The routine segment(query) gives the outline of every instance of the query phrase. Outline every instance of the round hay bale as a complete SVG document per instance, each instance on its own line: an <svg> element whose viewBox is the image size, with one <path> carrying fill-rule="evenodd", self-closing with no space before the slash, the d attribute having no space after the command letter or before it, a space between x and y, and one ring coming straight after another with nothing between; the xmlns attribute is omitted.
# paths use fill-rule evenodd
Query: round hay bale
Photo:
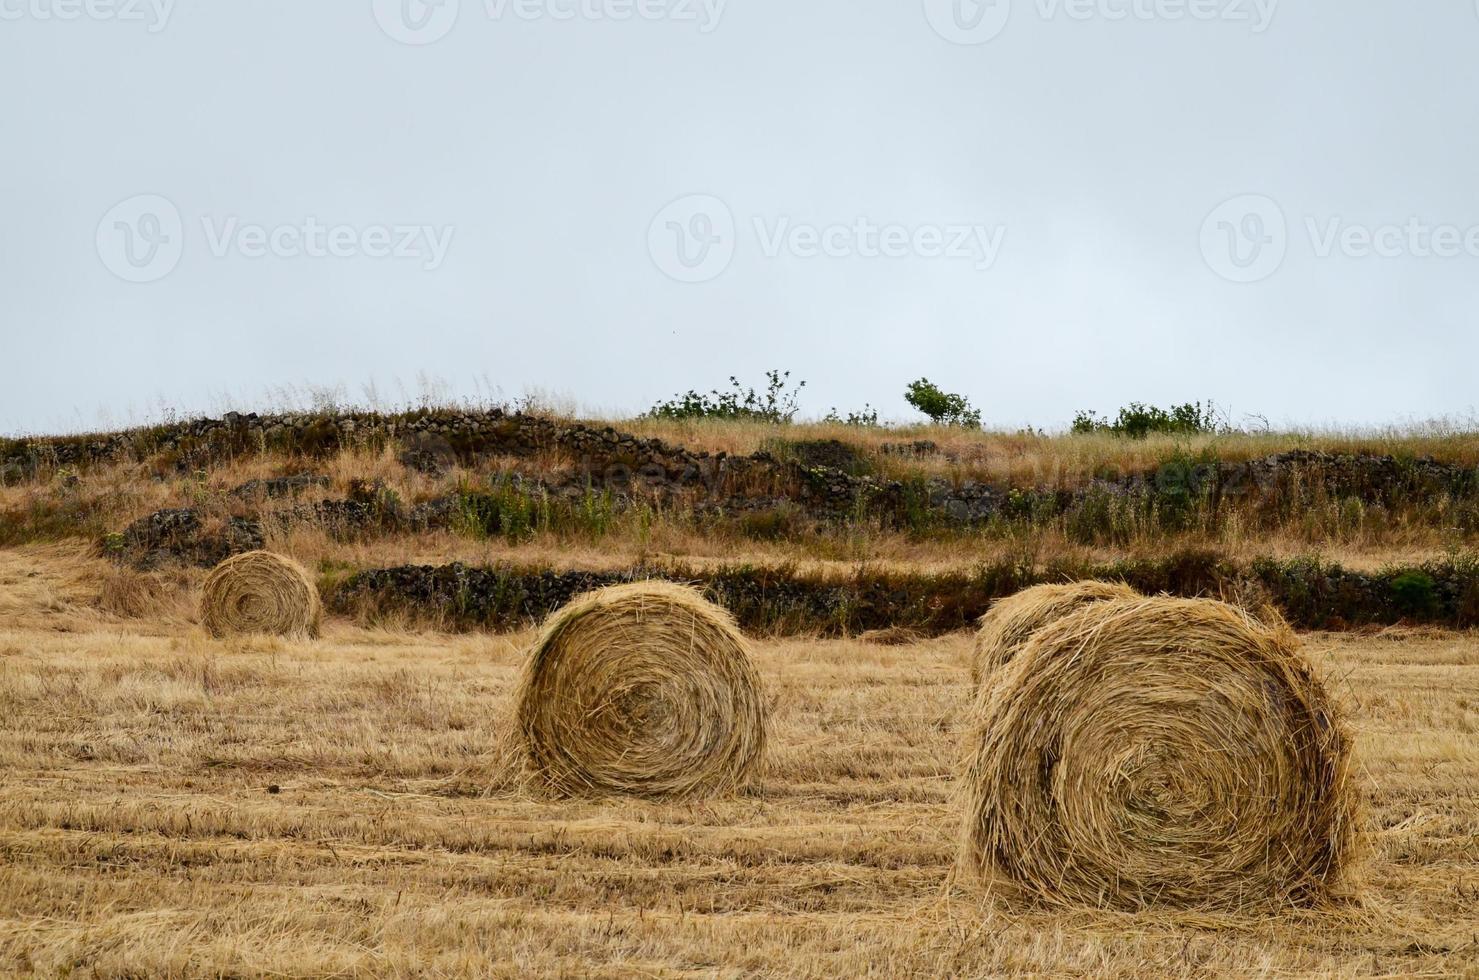
<svg viewBox="0 0 1479 980"><path fill-rule="evenodd" d="M976 701L962 790L965 800L963 859L989 880L1032 900L1133 910L1157 905L1224 909L1315 904L1333 896L1351 862L1357 799L1350 775L1349 738L1338 710L1312 671L1287 627L1266 625L1221 602L1158 597L1107 601L1087 606L1039 630Z"/></svg>
<svg viewBox="0 0 1479 980"><path fill-rule="evenodd" d="M994 602L987 613L981 618L974 645L971 666L973 684L977 685L1007 663L1038 629L1091 603L1119 599L1137 598L1140 594L1125 584L1089 580L1065 584L1048 584L1032 587Z"/></svg>
<svg viewBox="0 0 1479 980"><path fill-rule="evenodd" d="M318 638L321 629L322 607L316 587L303 568L292 559L266 551L251 551L228 558L210 571L203 586L201 602L201 623L216 638L245 634L267 634L299 639Z"/></svg>
<svg viewBox="0 0 1479 980"><path fill-rule="evenodd" d="M518 728L532 769L556 792L573 796L613 794L658 798L722 794L743 785L760 764L765 741L765 704L746 643L730 614L688 587L653 581L609 587L578 597L547 619L526 661L517 699Z"/></svg>

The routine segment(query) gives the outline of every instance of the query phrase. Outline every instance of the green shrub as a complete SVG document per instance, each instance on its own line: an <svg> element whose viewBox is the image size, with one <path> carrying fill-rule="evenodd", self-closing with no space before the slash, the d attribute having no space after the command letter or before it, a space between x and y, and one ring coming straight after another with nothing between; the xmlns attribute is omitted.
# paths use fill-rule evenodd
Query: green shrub
<svg viewBox="0 0 1479 980"><path fill-rule="evenodd" d="M1205 500L1211 486L1199 485L1199 468L1206 460L1178 449L1160 461L1153 479L1153 496L1156 526L1167 531L1182 531L1189 527L1195 514L1198 503Z"/></svg>
<svg viewBox="0 0 1479 980"><path fill-rule="evenodd" d="M754 387L744 388L733 375L729 378L731 389L726 391L712 390L707 395L691 390L653 407L647 414L651 418L680 420L697 419L736 419L755 420L778 424L791 423L798 411L799 392L807 383L801 380L788 390L790 372L766 371L767 384L763 393L757 393Z"/></svg>
<svg viewBox="0 0 1479 980"><path fill-rule="evenodd" d="M1140 524L1139 517L1146 509L1144 491L1115 492L1103 487L1092 487L1064 513L1064 534L1074 543L1084 545L1126 545L1133 539Z"/></svg>
<svg viewBox="0 0 1479 980"><path fill-rule="evenodd" d="M1070 430L1078 435L1105 432L1122 437L1140 439L1155 433L1184 434L1212 433L1227 430L1227 426L1219 421L1213 403L1209 401L1204 408L1201 402L1178 405L1165 409L1134 402L1120 409L1117 417L1112 421L1091 411L1082 411L1077 414Z"/></svg>
<svg viewBox="0 0 1479 980"><path fill-rule="evenodd" d="M880 426L878 411L866 403L863 410L849 413L845 418L840 416L836 408L832 408L822 421L831 424L838 424L856 427L876 427Z"/></svg>
<svg viewBox="0 0 1479 980"><path fill-rule="evenodd" d="M793 504L784 503L779 506L763 510L744 513L739 520L739 530L744 537L751 540L772 541L792 540L803 532L807 524L804 513Z"/></svg>
<svg viewBox="0 0 1479 980"><path fill-rule="evenodd" d="M945 392L927 379L922 378L908 385L904 397L909 404L938 424L972 428L981 428L981 413L970 405L966 397L959 394Z"/></svg>
<svg viewBox="0 0 1479 980"><path fill-rule="evenodd" d="M1395 576L1391 581L1390 586L1395 604L1405 614L1415 616L1424 616L1431 613L1437 604L1436 583L1430 575L1420 571L1408 571Z"/></svg>
<svg viewBox="0 0 1479 980"><path fill-rule="evenodd" d="M511 544L529 540L537 530L548 529L550 521L548 496L541 490L530 492L508 480L500 480L488 489L477 489L464 484L458 488L458 504L453 523L453 529L464 536L480 540L500 536Z"/></svg>

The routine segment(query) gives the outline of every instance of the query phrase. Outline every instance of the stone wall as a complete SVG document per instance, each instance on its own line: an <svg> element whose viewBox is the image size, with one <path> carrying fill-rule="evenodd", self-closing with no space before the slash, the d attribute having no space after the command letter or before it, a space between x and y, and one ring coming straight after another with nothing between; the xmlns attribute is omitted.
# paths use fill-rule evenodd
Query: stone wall
<svg viewBox="0 0 1479 980"><path fill-rule="evenodd" d="M916 573L862 570L841 580L784 569L741 566L709 571L675 566L640 566L604 572L567 571L509 566L409 566L361 571L327 588L326 600L331 609L369 623L386 616L406 617L450 629L516 629L530 626L583 592L613 584L655 578L694 584L711 600L729 609L747 631L764 634L856 635L866 631L903 627L931 636L973 627L993 600L1038 583L1082 579L1120 580L1148 594L1225 597L1257 609L1261 602L1273 603L1297 628L1340 629L1372 625L1429 624L1463 628L1479 625L1479 566L1444 561L1367 573L1307 559L1258 561L1245 565L1195 550L1158 558L1072 566L1025 567L1007 562L956 572Z"/></svg>

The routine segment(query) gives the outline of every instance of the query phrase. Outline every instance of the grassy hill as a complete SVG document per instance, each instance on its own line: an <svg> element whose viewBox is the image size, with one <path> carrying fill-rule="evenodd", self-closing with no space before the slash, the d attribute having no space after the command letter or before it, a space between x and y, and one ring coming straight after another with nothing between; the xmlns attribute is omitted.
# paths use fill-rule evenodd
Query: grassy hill
<svg viewBox="0 0 1479 980"><path fill-rule="evenodd" d="M545 611L543 578L577 573L609 580L651 574L698 581L749 613L752 627L850 633L893 619L931 633L963 626L994 596L1036 581L1088 576L1122 578L1156 591L1250 595L1279 604L1302 625L1324 627L1407 620L1465 625L1479 620L1474 548L1479 535L1479 441L1458 433L1153 435L996 433L958 428L774 424L742 419L590 421L512 411L444 409L396 413L328 412L201 419L121 432L6 440L0 447L0 546L80 541L161 590L236 552L262 546L292 554L314 567L336 608L365 617L426 608L398 590L440 595L436 574L375 576L377 569L460 565L493 571L478 580L491 594L443 595L435 605L442 622L468 628L511 626Z"/></svg>

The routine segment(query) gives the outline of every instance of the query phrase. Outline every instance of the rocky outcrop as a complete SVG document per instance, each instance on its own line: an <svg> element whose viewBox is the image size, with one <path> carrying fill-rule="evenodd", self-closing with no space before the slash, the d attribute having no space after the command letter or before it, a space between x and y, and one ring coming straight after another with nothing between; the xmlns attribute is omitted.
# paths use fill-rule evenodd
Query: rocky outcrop
<svg viewBox="0 0 1479 980"><path fill-rule="evenodd" d="M184 471L206 468L227 459L272 451L317 458L354 446L398 446L403 464L433 471L459 464L467 466L492 457L524 457L556 451L578 463L602 485L644 481L683 485L713 481L726 456L684 450L655 439L642 439L613 429L494 409L483 412L431 411L389 415L367 413L271 415L229 413L220 419L207 419L105 435L11 440L0 446L0 463L9 479L23 479L46 467L79 469L107 462L150 462Z"/></svg>
<svg viewBox="0 0 1479 980"><path fill-rule="evenodd" d="M232 555L262 548L264 543L261 525L249 519L232 517L212 525L194 509L170 509L160 511L136 521L119 534L110 536L103 544L104 552L118 561L143 570L147 570L178 563L210 568Z"/></svg>
<svg viewBox="0 0 1479 980"><path fill-rule="evenodd" d="M287 498L295 498L314 489L323 489L331 483L328 477L311 473L299 473L285 476L247 481L231 490L232 495L245 500L269 500Z"/></svg>
<svg viewBox="0 0 1479 980"><path fill-rule="evenodd" d="M330 592L330 608L369 621L393 612L448 628L520 628L536 622L584 592L610 585L655 578L696 584L708 598L730 610L744 628L759 632L836 632L890 627L899 618L934 634L969 626L1005 586L987 584L984 589L973 575L927 577L931 585L915 589L885 576L860 575L850 581L832 582L797 576L785 570L740 567L705 573L680 568L639 566L602 572L467 566L459 563L445 566L409 566L359 572Z"/></svg>

